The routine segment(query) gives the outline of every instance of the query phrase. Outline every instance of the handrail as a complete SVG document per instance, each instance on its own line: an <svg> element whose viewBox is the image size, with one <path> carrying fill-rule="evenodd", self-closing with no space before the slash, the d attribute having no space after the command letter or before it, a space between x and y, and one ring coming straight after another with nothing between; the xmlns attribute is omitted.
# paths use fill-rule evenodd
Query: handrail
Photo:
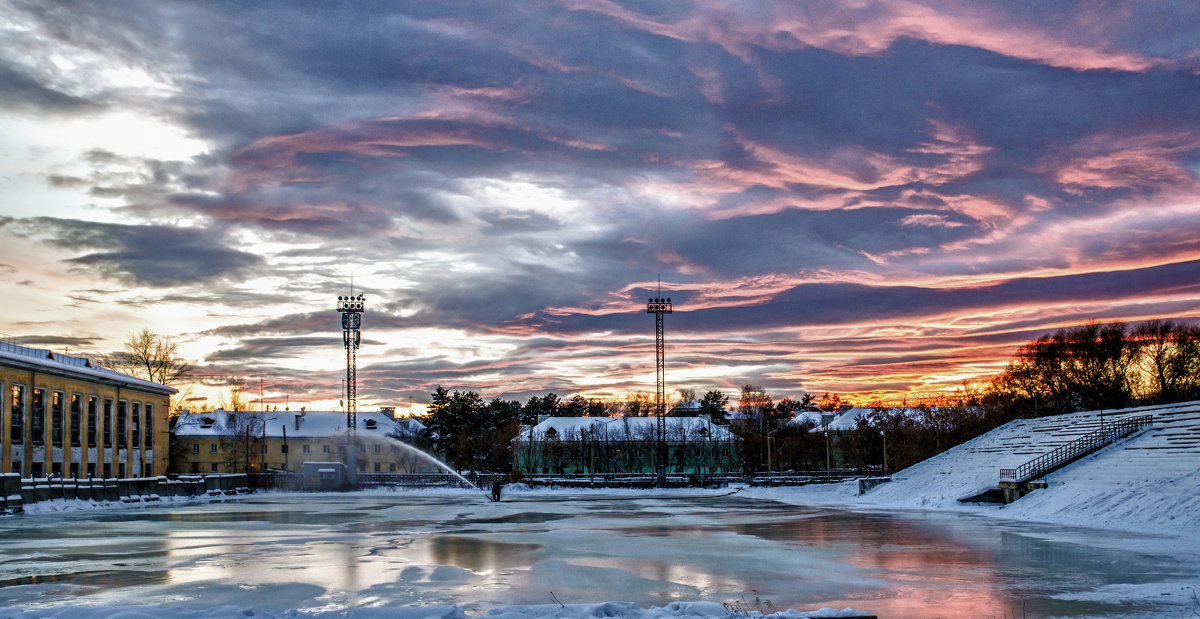
<svg viewBox="0 0 1200 619"><path fill-rule="evenodd" d="M1103 429L1092 432L1016 468L1000 468L1000 481L1021 483L1040 478L1053 471L1120 439L1125 437L1151 424L1153 419L1152 414L1119 419Z"/></svg>

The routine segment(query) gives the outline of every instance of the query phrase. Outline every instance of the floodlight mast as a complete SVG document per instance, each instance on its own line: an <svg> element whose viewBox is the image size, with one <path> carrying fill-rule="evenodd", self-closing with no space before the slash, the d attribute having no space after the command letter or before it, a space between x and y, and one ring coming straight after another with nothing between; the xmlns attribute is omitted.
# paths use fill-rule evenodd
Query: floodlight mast
<svg viewBox="0 0 1200 619"><path fill-rule="evenodd" d="M343 330L343 342L347 353L346 396L347 427L350 434L354 434L356 427L356 354L361 342L361 314L364 310L364 297L361 293L356 296L338 296L337 310L341 315L341 319Z"/></svg>
<svg viewBox="0 0 1200 619"><path fill-rule="evenodd" d="M670 298L655 297L648 300L647 313L655 313L656 337L656 465L659 488L666 486L667 447L665 436L665 371L663 314L672 313L672 302Z"/></svg>

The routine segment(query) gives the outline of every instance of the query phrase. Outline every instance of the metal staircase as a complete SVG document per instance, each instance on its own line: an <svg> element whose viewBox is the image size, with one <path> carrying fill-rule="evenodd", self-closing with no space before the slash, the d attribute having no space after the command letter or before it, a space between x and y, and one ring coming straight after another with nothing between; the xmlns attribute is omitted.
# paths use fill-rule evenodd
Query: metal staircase
<svg viewBox="0 0 1200 619"><path fill-rule="evenodd" d="M1031 487L1044 486L1044 481L1040 484L1036 483L1048 474L1120 440L1150 425L1154 419L1151 414L1117 420L1103 428L1085 435L1052 451L1027 462L1016 468L1000 468L1000 486L1005 495L1004 503L1010 503L1026 493Z"/></svg>

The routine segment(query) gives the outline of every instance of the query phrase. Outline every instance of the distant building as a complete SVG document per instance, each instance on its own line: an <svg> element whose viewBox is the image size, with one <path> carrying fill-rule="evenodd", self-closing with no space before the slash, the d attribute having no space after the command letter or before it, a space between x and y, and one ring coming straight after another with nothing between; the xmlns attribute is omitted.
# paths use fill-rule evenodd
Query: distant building
<svg viewBox="0 0 1200 619"><path fill-rule="evenodd" d="M180 473L255 473L275 471L300 472L306 462L346 461L347 438L346 413L331 411L227 411L220 409L210 412L183 412L173 431L172 471ZM394 419L389 412L357 412L356 444L350 448L357 451L356 460L359 473L400 474L441 473L441 469L417 453L410 443L424 427L419 420L412 418Z"/></svg>
<svg viewBox="0 0 1200 619"><path fill-rule="evenodd" d="M69 478L154 476L166 472L168 459L168 426L169 398L178 391L171 387L136 378L95 365L87 358L0 342L0 391L4 396L0 412L0 470L28 477L60 476Z"/></svg>
<svg viewBox="0 0 1200 619"><path fill-rule="evenodd" d="M578 474L601 473L650 474L656 473L654 453L656 417L550 417L541 420L536 426L525 426L513 444L514 469L525 474ZM737 472L741 469L740 440L725 426L714 424L706 417L665 417L669 474L708 474Z"/></svg>

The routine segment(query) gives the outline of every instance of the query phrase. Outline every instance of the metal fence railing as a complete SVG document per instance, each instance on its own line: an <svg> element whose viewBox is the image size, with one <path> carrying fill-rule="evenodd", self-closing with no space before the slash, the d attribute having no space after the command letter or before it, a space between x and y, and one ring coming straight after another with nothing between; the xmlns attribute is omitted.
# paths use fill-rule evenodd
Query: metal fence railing
<svg viewBox="0 0 1200 619"><path fill-rule="evenodd" d="M1053 471L1135 432L1151 424L1153 419L1152 414L1121 419L1113 422L1104 428L1083 436L1046 454L1027 462L1016 468L1000 468L1000 481L1021 483L1040 478Z"/></svg>

